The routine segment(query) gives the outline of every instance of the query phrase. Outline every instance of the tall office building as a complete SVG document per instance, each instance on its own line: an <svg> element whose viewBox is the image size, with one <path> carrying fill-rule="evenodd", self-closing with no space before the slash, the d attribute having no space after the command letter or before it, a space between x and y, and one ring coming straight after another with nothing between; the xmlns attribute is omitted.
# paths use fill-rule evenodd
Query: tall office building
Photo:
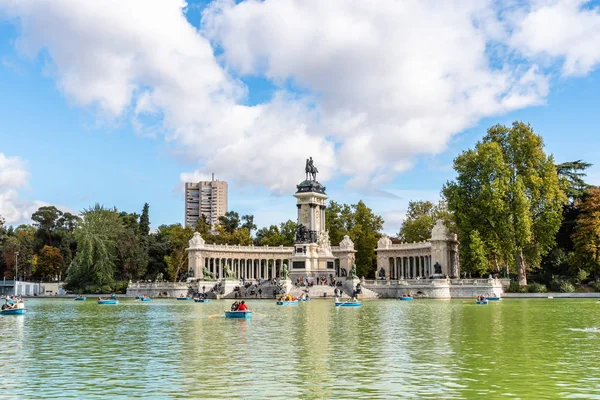
<svg viewBox="0 0 600 400"><path fill-rule="evenodd" d="M205 215L213 228L216 225L220 216L224 216L227 211L228 197L228 187L227 182L223 181L214 180L214 173L212 181L189 182L185 184L185 225L194 228L196 225L201 215Z"/></svg>

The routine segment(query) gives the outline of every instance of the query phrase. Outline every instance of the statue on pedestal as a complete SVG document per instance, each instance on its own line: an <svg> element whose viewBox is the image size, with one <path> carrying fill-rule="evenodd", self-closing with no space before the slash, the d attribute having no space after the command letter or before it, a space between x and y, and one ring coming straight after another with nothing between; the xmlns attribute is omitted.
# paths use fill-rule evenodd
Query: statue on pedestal
<svg viewBox="0 0 600 400"><path fill-rule="evenodd" d="M436 262L434 265L434 274L442 274L442 266L438 263L440 262Z"/></svg>
<svg viewBox="0 0 600 400"><path fill-rule="evenodd" d="M357 275L356 264L353 264L351 268L350 267L349 275L348 275L351 279L355 279L359 277Z"/></svg>
<svg viewBox="0 0 600 400"><path fill-rule="evenodd" d="M282 268L281 280L285 280L283 281L289 280L289 277L287 264L284 263L282 267Z"/></svg>
<svg viewBox="0 0 600 400"><path fill-rule="evenodd" d="M224 278L227 279L225 280L234 278L234 275L232 270L230 266L228 265L227 264L224 268Z"/></svg>
<svg viewBox="0 0 600 400"><path fill-rule="evenodd" d="M318 170L314 165L312 157L306 160L305 172L306 174L306 180L309 180L316 181L316 175L318 172ZM309 175L311 175L311 178L309 178Z"/></svg>
<svg viewBox="0 0 600 400"><path fill-rule="evenodd" d="M214 277L213 273L209 272L208 268L206 267L204 267L203 270L204 279L207 280L213 280L214 278Z"/></svg>

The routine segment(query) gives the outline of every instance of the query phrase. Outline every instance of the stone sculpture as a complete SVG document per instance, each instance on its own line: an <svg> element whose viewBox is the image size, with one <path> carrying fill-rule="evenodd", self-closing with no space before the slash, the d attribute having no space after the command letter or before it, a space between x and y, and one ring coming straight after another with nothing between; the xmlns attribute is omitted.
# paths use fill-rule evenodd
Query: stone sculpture
<svg viewBox="0 0 600 400"><path fill-rule="evenodd" d="M233 271L229 265L226 265L224 268L224 275L225 279L229 279L234 277Z"/></svg>
<svg viewBox="0 0 600 400"><path fill-rule="evenodd" d="M349 277L352 279L358 278L356 268L356 264L353 264L349 272Z"/></svg>
<svg viewBox="0 0 600 400"><path fill-rule="evenodd" d="M442 272L442 266L438 263L440 262L436 262L434 265L434 273L437 274L441 274Z"/></svg>
<svg viewBox="0 0 600 400"><path fill-rule="evenodd" d="M285 280L284 281L289 279L288 268L287 264L284 263L282 267L282 268L281 280Z"/></svg>
<svg viewBox="0 0 600 400"><path fill-rule="evenodd" d="M306 174L306 180L309 180L316 181L316 175L318 172L318 170L314 165L312 157L306 160L305 172ZM310 179L309 177L310 174Z"/></svg>
<svg viewBox="0 0 600 400"><path fill-rule="evenodd" d="M214 277L213 273L209 272L208 268L206 267L204 267L203 270L204 279L213 280L214 278Z"/></svg>

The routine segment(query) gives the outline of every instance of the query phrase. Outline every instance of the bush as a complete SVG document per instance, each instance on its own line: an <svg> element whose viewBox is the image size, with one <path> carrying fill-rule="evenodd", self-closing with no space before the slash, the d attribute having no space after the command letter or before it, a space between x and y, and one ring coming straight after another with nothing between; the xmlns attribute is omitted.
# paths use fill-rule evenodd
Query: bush
<svg viewBox="0 0 600 400"><path fill-rule="evenodd" d="M547 289L545 285L537 283L532 283L528 285L527 286L527 291L530 293L546 293L547 291Z"/></svg>
<svg viewBox="0 0 600 400"><path fill-rule="evenodd" d="M575 277L574 278L574 282L577 284L582 284L588 280L589 275L587 271L580 269L579 269Z"/></svg>
<svg viewBox="0 0 600 400"><path fill-rule="evenodd" d="M600 292L600 282L595 282L591 284L591 286L594 290L596 292Z"/></svg>
<svg viewBox="0 0 600 400"><path fill-rule="evenodd" d="M510 281L510 283L507 292L513 293L517 293L521 292L521 288L516 281Z"/></svg>
<svg viewBox="0 0 600 400"><path fill-rule="evenodd" d="M560 292L565 293L571 293L575 292L575 288L573 284L567 281L563 281L560 285Z"/></svg>
<svg viewBox="0 0 600 400"><path fill-rule="evenodd" d="M102 285L104 286L100 287L100 293L106 294L107 293L111 293L112 291L111 287L108 285Z"/></svg>
<svg viewBox="0 0 600 400"><path fill-rule="evenodd" d="M560 279L553 279L550 284L549 287L552 292L560 292L561 290L561 285L564 281Z"/></svg>
<svg viewBox="0 0 600 400"><path fill-rule="evenodd" d="M114 288L114 292L123 294L127 292L126 291L128 286L128 281L119 281L115 283Z"/></svg>
<svg viewBox="0 0 600 400"><path fill-rule="evenodd" d="M98 286L94 285L90 285L85 287L85 293L92 294L96 294L100 293Z"/></svg>

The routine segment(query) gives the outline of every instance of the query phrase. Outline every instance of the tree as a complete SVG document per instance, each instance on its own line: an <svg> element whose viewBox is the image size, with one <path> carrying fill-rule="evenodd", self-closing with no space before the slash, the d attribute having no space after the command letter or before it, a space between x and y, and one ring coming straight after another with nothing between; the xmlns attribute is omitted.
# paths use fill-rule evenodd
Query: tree
<svg viewBox="0 0 600 400"><path fill-rule="evenodd" d="M272 225L268 228L262 228L257 231L255 241L256 245L263 246L278 246L282 244L283 238L281 234L277 225Z"/></svg>
<svg viewBox="0 0 600 400"><path fill-rule="evenodd" d="M561 187L569 200L573 203L582 197L591 186L584 181L586 175L584 171L588 168L592 166L592 164L579 160L567 162L556 165L556 169Z"/></svg>
<svg viewBox="0 0 600 400"><path fill-rule="evenodd" d="M446 221L451 219L445 204L442 200L437 204L427 201L409 201L406 218L403 222L398 235L399 239L404 242L420 242L430 239L432 230L437 220L442 219Z"/></svg>
<svg viewBox="0 0 600 400"><path fill-rule="evenodd" d="M484 243L481 239L478 230L474 230L470 232L469 243L469 250L470 262L472 266L471 271L480 276L489 271L489 263L486 252Z"/></svg>
<svg viewBox="0 0 600 400"><path fill-rule="evenodd" d="M383 227L383 219L373 213L371 209L367 207L363 201L359 201L357 204L351 205L344 204L340 205L332 200L326 210L326 228L329 232L331 244L338 244L342 240L344 235L349 235L355 244L357 272L359 276L373 277L376 267L376 260L375 249L380 236L379 232Z"/></svg>
<svg viewBox="0 0 600 400"><path fill-rule="evenodd" d="M240 221L239 214L234 211L229 211L223 216L219 216L219 224L225 231L229 233L233 233L237 229L238 229L240 225Z"/></svg>
<svg viewBox="0 0 600 400"><path fill-rule="evenodd" d="M280 244L284 246L294 246L297 229L297 223L289 219L288 221L281 223L279 229L282 240Z"/></svg>
<svg viewBox="0 0 600 400"><path fill-rule="evenodd" d="M61 253L59 248L54 247L46 245L41 249L38 257L37 264L37 273L41 278L48 279L52 279L58 277L63 260Z"/></svg>
<svg viewBox="0 0 600 400"><path fill-rule="evenodd" d="M6 267L4 277L8 279L14 279L15 276L16 254L20 249L20 244L18 238L11 236L4 241L2 255L3 261Z"/></svg>
<svg viewBox="0 0 600 400"><path fill-rule="evenodd" d="M596 273L600 272L600 188L589 189L588 193L579 204L580 213L577 219L576 229L573 235L573 239L576 259L585 270Z"/></svg>
<svg viewBox="0 0 600 400"><path fill-rule="evenodd" d="M123 220L116 209L108 209L96 203L95 207L82 211L83 219L74 233L77 244L77 255L68 270L68 276L67 287L74 289L78 288L111 286L114 282L115 272L115 263L117 255L117 240L124 229Z"/></svg>
<svg viewBox="0 0 600 400"><path fill-rule="evenodd" d="M20 272L19 275L28 279L32 277L35 273L34 255L35 253L34 246L36 230L32 225L19 225L13 233L19 242L19 255L18 260L19 264L18 268Z"/></svg>
<svg viewBox="0 0 600 400"><path fill-rule="evenodd" d="M188 255L185 249L189 246L189 241L193 235L192 229L188 227L183 228L180 224L174 224L169 226L163 225L159 227L159 233L166 237L169 250L168 255L163 256L166 264L168 277L173 281L177 281L186 269L188 261Z"/></svg>
<svg viewBox="0 0 600 400"><path fill-rule="evenodd" d="M63 216L63 213L54 206L43 206L33 213L31 219L34 221L34 225L39 228L37 232L43 246L44 244L53 245L53 231L57 228L59 219Z"/></svg>
<svg viewBox="0 0 600 400"><path fill-rule="evenodd" d="M143 237L141 238L145 238L149 235L150 231L149 209L149 204L145 202L142 213L139 220L139 227L140 235Z"/></svg>
<svg viewBox="0 0 600 400"><path fill-rule="evenodd" d="M120 275L119 278L126 280L135 280L140 278L145 275L147 268L149 259L147 250L143 244L141 239L133 229L124 229L122 233L119 236L116 247L117 251L117 264L119 268Z"/></svg>
<svg viewBox="0 0 600 400"><path fill-rule="evenodd" d="M485 248L500 253L505 262L514 263L518 276L519 285L527 285L526 270L539 266L541 257L552 248L561 220L561 210L566 198L560 187L552 156L544 154L542 138L534 133L530 126L516 121L511 128L499 125L489 128L482 141L476 144L475 149L465 151L454 160L454 168L458 174L456 180L446 184L443 190L449 209L453 213L461 242L461 254L465 260L477 259L470 255L470 232L477 230Z"/></svg>
<svg viewBox="0 0 600 400"><path fill-rule="evenodd" d="M244 222L241 226L241 227L246 229L251 233L252 231L257 229L257 227L254 223L254 216L252 215L245 215L241 218Z"/></svg>

